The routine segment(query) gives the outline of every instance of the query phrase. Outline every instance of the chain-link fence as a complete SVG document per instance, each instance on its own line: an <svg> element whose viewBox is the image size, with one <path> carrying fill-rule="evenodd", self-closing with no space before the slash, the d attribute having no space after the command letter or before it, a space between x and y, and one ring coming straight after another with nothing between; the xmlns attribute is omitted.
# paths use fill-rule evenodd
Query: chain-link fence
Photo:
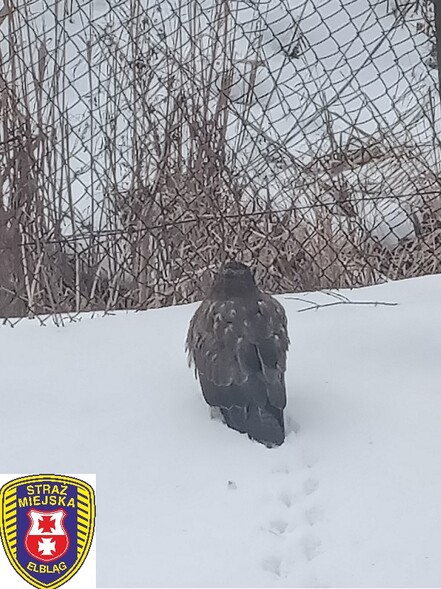
<svg viewBox="0 0 441 589"><path fill-rule="evenodd" d="M252 264L260 283L271 293L362 285L441 271L441 181L440 116L433 7L431 0L227 0L0 0L0 316L7 318L37 314L154 307L197 300L219 264L231 256Z"/></svg>

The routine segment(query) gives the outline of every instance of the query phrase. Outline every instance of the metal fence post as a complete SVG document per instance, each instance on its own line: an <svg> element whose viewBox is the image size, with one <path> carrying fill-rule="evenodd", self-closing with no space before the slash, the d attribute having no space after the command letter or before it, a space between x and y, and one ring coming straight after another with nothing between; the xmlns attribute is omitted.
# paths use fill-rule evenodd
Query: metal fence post
<svg viewBox="0 0 441 589"><path fill-rule="evenodd" d="M441 95L441 0L433 0L434 2L435 23L436 45L436 50L437 64L439 84L439 91Z"/></svg>

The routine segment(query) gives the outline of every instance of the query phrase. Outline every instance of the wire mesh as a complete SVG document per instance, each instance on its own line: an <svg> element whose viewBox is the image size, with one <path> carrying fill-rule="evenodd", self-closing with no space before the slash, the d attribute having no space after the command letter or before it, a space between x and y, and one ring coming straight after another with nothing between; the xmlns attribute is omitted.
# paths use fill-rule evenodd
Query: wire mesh
<svg viewBox="0 0 441 589"><path fill-rule="evenodd" d="M252 265L265 290L275 293L358 286L441 271L440 107L433 7L431 0L166 0L4 0L0 14L0 316L4 318L115 309L142 309L199 300L221 262L234 257Z"/></svg>

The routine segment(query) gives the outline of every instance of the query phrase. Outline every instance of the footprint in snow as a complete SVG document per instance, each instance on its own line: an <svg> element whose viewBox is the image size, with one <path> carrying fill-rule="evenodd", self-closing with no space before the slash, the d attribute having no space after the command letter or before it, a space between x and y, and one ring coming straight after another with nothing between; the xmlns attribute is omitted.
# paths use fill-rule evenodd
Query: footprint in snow
<svg viewBox="0 0 441 589"><path fill-rule="evenodd" d="M316 505L313 506L305 510L305 514L306 520L311 527L323 519L323 515L322 508Z"/></svg>
<svg viewBox="0 0 441 589"><path fill-rule="evenodd" d="M294 494L289 491L284 491L286 492L282 492L279 496L279 500L282 504L283 506L287 508L291 508L296 498Z"/></svg>
<svg viewBox="0 0 441 589"><path fill-rule="evenodd" d="M269 532L270 532L276 535L283 535L287 530L288 526L288 522L282 519L277 519L279 520L274 520L270 522L269 528Z"/></svg>
<svg viewBox="0 0 441 589"><path fill-rule="evenodd" d="M290 470L288 466L284 465L280 465L275 467L271 469L272 474L290 474Z"/></svg>
<svg viewBox="0 0 441 589"><path fill-rule="evenodd" d="M281 557L277 556L278 555L273 555L263 560L262 565L263 569L270 573L274 574L275 576L280 577L281 575L281 571L282 561Z"/></svg>
<svg viewBox="0 0 441 589"><path fill-rule="evenodd" d="M276 489L276 495L270 492L270 503L274 502L274 508L273 515L262 529L273 536L277 546L275 551L262 561L263 569L278 577L288 577L295 572L296 562L300 562L295 554L307 563L311 562L323 552L322 543L317 534L318 528L314 528L323 518L322 508L315 504L315 494L320 487L318 479L313 476L307 476L302 482L301 473L306 473L301 467L311 469L315 462L313 455L303 453L301 463L297 468L295 463L289 466L285 463L280 463L272 468L272 487ZM306 586L319 586L313 575ZM290 426L294 432L296 426L291 422ZM310 469L307 474L313 474ZM283 551L279 556L278 551Z"/></svg>
<svg viewBox="0 0 441 589"><path fill-rule="evenodd" d="M322 552L320 551L321 541L314 536L307 534L302 538L301 543L302 548L307 561L311 561L318 556Z"/></svg>
<svg viewBox="0 0 441 589"><path fill-rule="evenodd" d="M308 496L317 491L318 487L319 487L319 483L315 478L311 477L305 481L303 485L303 489L306 495Z"/></svg>

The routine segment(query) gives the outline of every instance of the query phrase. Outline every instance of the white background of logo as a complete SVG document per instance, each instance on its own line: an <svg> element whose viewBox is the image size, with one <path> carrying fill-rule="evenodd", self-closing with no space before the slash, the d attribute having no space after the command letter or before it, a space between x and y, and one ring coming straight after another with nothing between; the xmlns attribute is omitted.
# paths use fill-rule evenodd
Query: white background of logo
<svg viewBox="0 0 441 589"><path fill-rule="evenodd" d="M60 589L66 588L67 589L96 589L96 529L93 540L88 556L85 561L73 578L63 585ZM7 557L2 544L0 542L0 587L4 587L10 589L30 589L31 585L26 582L15 570L10 563ZM90 484L96 493L96 475L88 474L73 474L64 472L60 474L81 479ZM40 473L20 473L16 474L0 474L0 488L8 482L16 478Z"/></svg>

